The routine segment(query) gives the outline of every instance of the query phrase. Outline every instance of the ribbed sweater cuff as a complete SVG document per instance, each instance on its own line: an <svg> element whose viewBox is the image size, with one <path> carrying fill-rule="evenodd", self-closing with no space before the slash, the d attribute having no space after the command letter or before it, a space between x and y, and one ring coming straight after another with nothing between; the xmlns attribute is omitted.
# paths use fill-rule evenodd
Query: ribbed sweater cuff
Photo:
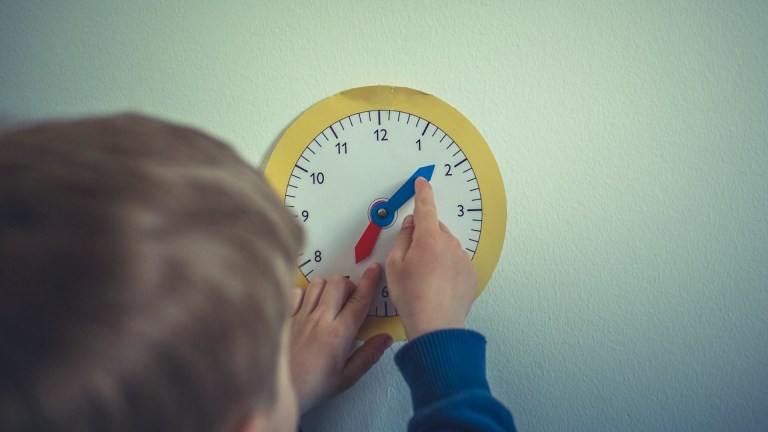
<svg viewBox="0 0 768 432"><path fill-rule="evenodd" d="M485 339L480 333L462 329L448 329L425 334L411 341L398 351L395 357L395 361L411 390L414 411L439 399L455 395L469 389L490 390L485 375Z"/></svg>

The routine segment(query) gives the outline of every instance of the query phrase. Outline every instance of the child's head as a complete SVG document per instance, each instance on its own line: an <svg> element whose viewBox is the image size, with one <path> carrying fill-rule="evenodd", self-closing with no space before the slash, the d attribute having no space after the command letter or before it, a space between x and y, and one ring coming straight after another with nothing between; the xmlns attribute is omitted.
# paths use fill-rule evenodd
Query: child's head
<svg viewBox="0 0 768 432"><path fill-rule="evenodd" d="M260 175L226 145L199 132L139 116L129 115L101 119L43 124L0 135L0 430L157 430L236 430L251 414L284 409L295 415L295 402L288 376L284 332L289 314L285 290L291 279L291 267L301 241L300 229Z"/></svg>

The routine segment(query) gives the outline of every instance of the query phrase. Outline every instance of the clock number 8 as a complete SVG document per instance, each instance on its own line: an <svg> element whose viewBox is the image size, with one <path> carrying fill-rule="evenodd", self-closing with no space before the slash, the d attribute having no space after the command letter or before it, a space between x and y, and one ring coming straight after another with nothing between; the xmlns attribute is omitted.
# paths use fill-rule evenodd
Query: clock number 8
<svg viewBox="0 0 768 432"><path fill-rule="evenodd" d="M322 261L322 257L321 252L320 250L316 250L314 254L314 258L315 262L320 262Z"/></svg>

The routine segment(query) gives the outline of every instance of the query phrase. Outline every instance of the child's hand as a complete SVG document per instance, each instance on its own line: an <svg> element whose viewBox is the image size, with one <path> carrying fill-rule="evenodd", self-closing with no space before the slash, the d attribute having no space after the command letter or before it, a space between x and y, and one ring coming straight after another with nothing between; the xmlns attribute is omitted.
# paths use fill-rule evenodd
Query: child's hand
<svg viewBox="0 0 768 432"><path fill-rule="evenodd" d="M350 387L376 363L392 342L391 336L384 334L373 336L353 352L355 337L365 317L376 286L380 279L382 271L381 266L376 264L365 271L357 287L349 280L341 276L335 276L326 280L314 279L303 292L297 288L295 294L295 310L291 325L291 340L290 359L292 376L301 415L318 404Z"/></svg>
<svg viewBox="0 0 768 432"><path fill-rule="evenodd" d="M388 257L386 267L389 292L400 314L407 338L412 339L432 331L447 328L463 328L466 317L475 298L477 275L468 255L460 243L438 219L434 197L431 186L426 180L418 178L415 185L416 193L414 215L405 217L401 231Z"/></svg>

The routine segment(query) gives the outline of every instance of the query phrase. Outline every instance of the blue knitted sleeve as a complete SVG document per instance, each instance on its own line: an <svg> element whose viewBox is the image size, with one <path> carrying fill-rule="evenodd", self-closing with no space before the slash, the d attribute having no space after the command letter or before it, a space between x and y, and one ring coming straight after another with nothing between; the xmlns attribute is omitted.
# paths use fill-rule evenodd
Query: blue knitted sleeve
<svg viewBox="0 0 768 432"><path fill-rule="evenodd" d="M395 355L395 360L411 390L414 415L408 426L409 432L424 431L515 431L513 419L508 409L492 396L485 375L485 338L477 332L460 329L450 329L429 333L409 342Z"/></svg>

